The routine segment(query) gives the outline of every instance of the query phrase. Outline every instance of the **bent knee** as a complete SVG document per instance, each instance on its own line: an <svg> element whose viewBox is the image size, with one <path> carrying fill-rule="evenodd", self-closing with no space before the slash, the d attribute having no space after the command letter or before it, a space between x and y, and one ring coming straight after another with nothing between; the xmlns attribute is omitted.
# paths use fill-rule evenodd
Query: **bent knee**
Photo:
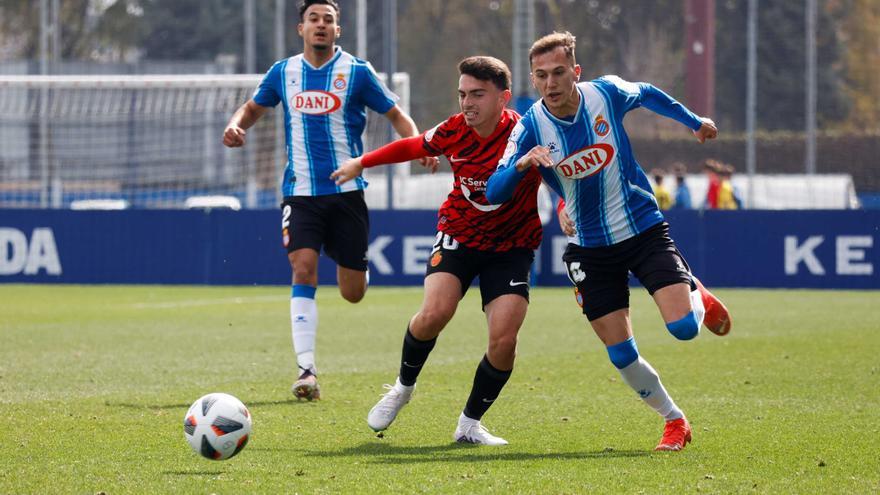
<svg viewBox="0 0 880 495"><path fill-rule="evenodd" d="M494 356L503 356L509 358L515 357L517 345L517 339L515 335L513 336L507 336L494 339L489 342L489 353Z"/></svg>
<svg viewBox="0 0 880 495"><path fill-rule="evenodd" d="M340 287L340 293L345 300L351 303L358 303L364 298L367 288L365 283L363 287Z"/></svg>
<svg viewBox="0 0 880 495"><path fill-rule="evenodd" d="M433 307L431 308L423 308L419 313L420 318L425 325L431 328L442 328L454 317L455 307Z"/></svg>
<svg viewBox="0 0 880 495"><path fill-rule="evenodd" d="M308 266L307 264L306 264L292 266L294 283L301 284L316 285L317 281L317 271L315 267Z"/></svg>
<svg viewBox="0 0 880 495"><path fill-rule="evenodd" d="M699 334L700 326L695 314L692 310L686 316L679 320L672 322L666 324L668 330L673 336L680 340L690 340L694 338Z"/></svg>

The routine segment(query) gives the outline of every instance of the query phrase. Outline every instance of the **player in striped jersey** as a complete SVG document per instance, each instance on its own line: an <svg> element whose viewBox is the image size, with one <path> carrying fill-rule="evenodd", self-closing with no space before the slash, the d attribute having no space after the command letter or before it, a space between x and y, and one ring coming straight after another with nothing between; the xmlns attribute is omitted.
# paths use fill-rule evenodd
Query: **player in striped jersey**
<svg viewBox="0 0 880 495"><path fill-rule="evenodd" d="M719 300L706 291L692 273L671 238L646 176L634 157L622 122L626 112L642 106L689 126L701 143L718 135L712 120L699 117L651 84L627 82L614 75L579 84L580 66L575 63L575 38L569 32L550 34L534 43L529 53L533 82L542 97L513 129L505 154L489 181L487 196L491 203L505 202L524 174L539 168L545 182L565 200L565 213L575 226L563 259L583 310L625 382L667 421L658 450L681 450L691 438L691 430L686 418L664 388L653 368L638 354L629 317L628 273L633 272L653 297L670 332L681 341L695 338L703 321L711 331L724 336L730 329L730 316Z"/></svg>
<svg viewBox="0 0 880 495"><path fill-rule="evenodd" d="M340 34L338 6L336 0L306 0L300 3L298 32L304 43L303 53L277 62L271 67L251 99L235 112L224 131L223 142L228 147L244 146L246 131L272 107L283 104L287 149L287 165L283 176L282 237L292 269L291 319L294 348L300 373L292 389L298 398L315 399L320 397L314 355L318 316L315 300L318 258L322 248L337 264L337 277L340 293L348 301L356 303L364 297L367 287L368 214L363 194L366 183L362 178L340 187L328 176L345 161L363 153L361 137L365 127L367 107L386 116L401 136L418 135L416 124L396 104L397 97L382 84L370 64L340 49L335 43Z"/></svg>
<svg viewBox="0 0 880 495"><path fill-rule="evenodd" d="M368 425L377 432L386 429L411 397L419 374L440 333L455 313L457 306L475 277L479 277L483 308L488 322L489 340L488 349L476 371L471 391L453 436L456 441L486 445L504 445L508 441L490 434L479 421L499 395L512 372L518 334L528 307L529 273L535 250L541 243L542 228L537 212L536 196L541 179L536 169L530 170L512 193L513 199L501 205L489 205L485 197L486 183L502 154L509 135L519 119L517 112L505 108L510 98L510 71L502 61L491 57L476 56L464 59L459 65L459 100L461 111L419 137L399 140L349 162L332 175L340 182L357 178L365 167L405 161L420 157L446 155L454 172L453 189L439 211L437 239L427 269L423 306L409 323L404 339L399 375L396 382L368 414Z"/></svg>

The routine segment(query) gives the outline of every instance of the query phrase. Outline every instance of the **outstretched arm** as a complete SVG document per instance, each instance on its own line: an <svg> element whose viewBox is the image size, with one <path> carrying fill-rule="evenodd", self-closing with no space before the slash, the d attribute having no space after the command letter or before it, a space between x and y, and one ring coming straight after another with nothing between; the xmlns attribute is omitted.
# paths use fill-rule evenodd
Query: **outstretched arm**
<svg viewBox="0 0 880 495"><path fill-rule="evenodd" d="M396 105L383 115L390 121L395 130L401 137L406 138L419 135L418 129L411 117L407 114L397 105ZM439 159L429 156L419 156L419 162L422 166L430 169L432 173L436 171L439 165Z"/></svg>
<svg viewBox="0 0 880 495"><path fill-rule="evenodd" d="M365 154L359 157L348 160L338 169L333 172L330 177L336 181L338 186L360 175L365 168L386 164L406 162L411 160L432 157L423 145L424 139L422 135L418 135L397 140Z"/></svg>
<svg viewBox="0 0 880 495"><path fill-rule="evenodd" d="M707 139L714 139L717 135L717 128L712 120L704 117L699 117L673 98L658 88L648 83L639 83L642 97L642 106L659 114L677 121L689 127L702 144Z"/></svg>

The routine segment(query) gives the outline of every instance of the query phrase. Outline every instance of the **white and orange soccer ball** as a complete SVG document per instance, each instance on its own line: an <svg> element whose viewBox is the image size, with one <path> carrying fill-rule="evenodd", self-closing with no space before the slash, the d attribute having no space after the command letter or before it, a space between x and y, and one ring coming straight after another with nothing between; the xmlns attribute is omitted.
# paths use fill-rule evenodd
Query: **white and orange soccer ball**
<svg viewBox="0 0 880 495"><path fill-rule="evenodd" d="M216 460L225 460L237 455L247 444L252 427L252 417L246 406L234 396L223 393L211 393L200 398L191 405L184 419L184 433L187 440L194 451L209 459Z"/></svg>

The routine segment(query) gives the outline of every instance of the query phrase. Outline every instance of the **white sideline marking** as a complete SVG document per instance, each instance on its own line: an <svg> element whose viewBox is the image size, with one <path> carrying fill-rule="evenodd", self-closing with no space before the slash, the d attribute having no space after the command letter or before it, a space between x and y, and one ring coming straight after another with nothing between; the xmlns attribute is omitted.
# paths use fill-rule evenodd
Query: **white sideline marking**
<svg viewBox="0 0 880 495"><path fill-rule="evenodd" d="M231 304L239 304L269 302L281 302L289 300L289 297L277 295L267 295L265 296L240 297L213 299L184 300L176 301L149 303L140 303L132 304L131 307L135 309L167 309Z"/></svg>
<svg viewBox="0 0 880 495"><path fill-rule="evenodd" d="M243 297L233 297L213 299L201 299L148 303L135 303L128 306L134 309L171 309L175 308L209 306L215 305L232 304L283 302L289 301L289 295L283 295L270 295ZM398 294L410 292L422 291L422 287L417 287L383 287L379 289L380 293L373 296L386 297L391 294ZM332 286L328 286L325 290L337 290ZM368 289L366 297L370 297L371 293Z"/></svg>

